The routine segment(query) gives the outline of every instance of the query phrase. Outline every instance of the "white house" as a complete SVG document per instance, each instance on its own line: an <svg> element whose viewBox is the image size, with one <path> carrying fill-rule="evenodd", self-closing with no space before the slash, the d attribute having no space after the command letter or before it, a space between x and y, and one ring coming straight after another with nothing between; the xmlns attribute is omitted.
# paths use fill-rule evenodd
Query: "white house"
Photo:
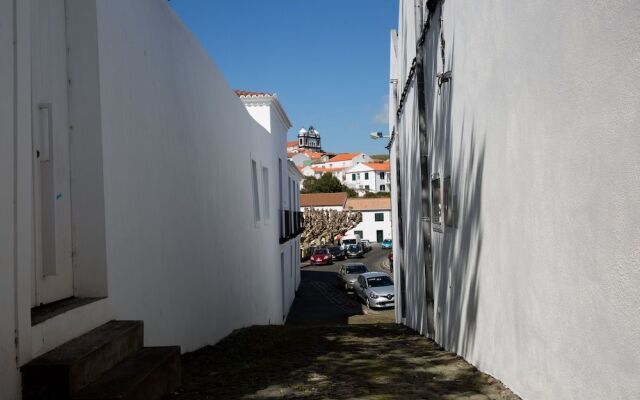
<svg viewBox="0 0 640 400"><path fill-rule="evenodd" d="M391 226L391 198L349 198L346 203L345 209L351 211L358 211L362 213L362 221L353 229L347 232L347 235L358 234L362 239L366 239L373 243L380 243L385 239L392 237Z"/></svg>
<svg viewBox="0 0 640 400"><path fill-rule="evenodd" d="M300 209L304 212L307 208L312 208L320 210L329 210L344 211L347 200L347 193L343 192L337 193L322 193L300 194Z"/></svg>
<svg viewBox="0 0 640 400"><path fill-rule="evenodd" d="M541 0L533 2L456 0L400 1L399 26L391 35L390 115L394 256L397 297L396 320L422 333L498 379L524 399L640 399L640 251L640 136L637 131L640 124L640 8L636 0L598 2Z"/></svg>
<svg viewBox="0 0 640 400"><path fill-rule="evenodd" d="M342 174L345 185L355 190L361 195L363 195L368 192L378 193L379 192L390 192L390 164L387 162L377 162L375 163L359 163L350 168L343 170Z"/></svg>
<svg viewBox="0 0 640 400"><path fill-rule="evenodd" d="M263 99L269 111L257 124L209 57L164 0L127 1L55 0L44 2L0 0L0 396L4 400L20 399L20 367L48 351L112 319L144 321L145 346L180 345L183 352L214 343L237 328L257 324L280 324L285 319L299 281L296 215L298 209L297 176L285 153L287 118L274 97Z"/></svg>
<svg viewBox="0 0 640 400"><path fill-rule="evenodd" d="M364 153L341 153L343 154L338 154L324 162L316 165L319 167L332 168L349 168L359 163L368 162L372 162L373 160L371 157Z"/></svg>

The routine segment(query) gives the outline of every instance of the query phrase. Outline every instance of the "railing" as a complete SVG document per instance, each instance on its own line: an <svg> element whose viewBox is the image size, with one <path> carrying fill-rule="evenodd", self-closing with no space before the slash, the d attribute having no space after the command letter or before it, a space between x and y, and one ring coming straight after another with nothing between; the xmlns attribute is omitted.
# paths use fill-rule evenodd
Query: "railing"
<svg viewBox="0 0 640 400"><path fill-rule="evenodd" d="M291 239L292 239L301 234L304 230L304 219L303 212L287 210L280 210L279 215L279 240L280 244L284 243Z"/></svg>

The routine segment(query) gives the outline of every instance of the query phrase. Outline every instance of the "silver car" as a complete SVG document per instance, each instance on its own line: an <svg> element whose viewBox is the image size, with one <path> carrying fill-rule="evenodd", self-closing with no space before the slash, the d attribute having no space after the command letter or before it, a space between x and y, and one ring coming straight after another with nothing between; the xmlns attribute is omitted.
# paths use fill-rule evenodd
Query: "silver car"
<svg viewBox="0 0 640 400"><path fill-rule="evenodd" d="M354 286L355 294L366 304L368 308L389 307L394 307L394 286L393 281L388 274L380 272L370 272L359 275Z"/></svg>
<svg viewBox="0 0 640 400"><path fill-rule="evenodd" d="M342 287L347 291L352 290L357 279L360 274L368 272L368 269L365 264L359 263L350 263L342 266L339 271L337 275L338 285Z"/></svg>

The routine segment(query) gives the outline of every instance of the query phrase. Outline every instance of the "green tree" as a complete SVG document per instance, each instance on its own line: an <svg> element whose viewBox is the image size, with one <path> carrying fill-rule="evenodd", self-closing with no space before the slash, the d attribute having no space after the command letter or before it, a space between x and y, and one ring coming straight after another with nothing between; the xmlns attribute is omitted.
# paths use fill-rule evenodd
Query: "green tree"
<svg viewBox="0 0 640 400"><path fill-rule="evenodd" d="M342 184L339 180L330 173L325 173L318 179L314 177L307 177L304 181L304 187L301 191L301 193L328 193L347 192L348 196L352 197L356 196L356 192Z"/></svg>

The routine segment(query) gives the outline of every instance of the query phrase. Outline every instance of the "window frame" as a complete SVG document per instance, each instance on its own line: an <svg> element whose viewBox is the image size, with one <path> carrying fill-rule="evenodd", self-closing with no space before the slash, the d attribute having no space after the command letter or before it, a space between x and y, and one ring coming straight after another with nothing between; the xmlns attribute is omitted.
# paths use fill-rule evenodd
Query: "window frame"
<svg viewBox="0 0 640 400"><path fill-rule="evenodd" d="M430 184L431 194L431 223L433 231L439 232L443 232L443 220L442 187L442 181L438 172L432 175Z"/></svg>
<svg viewBox="0 0 640 400"><path fill-rule="evenodd" d="M380 212L378 213L374 213L374 221L377 222L384 222L384 212ZM378 219L378 216L380 216L380 219Z"/></svg>

